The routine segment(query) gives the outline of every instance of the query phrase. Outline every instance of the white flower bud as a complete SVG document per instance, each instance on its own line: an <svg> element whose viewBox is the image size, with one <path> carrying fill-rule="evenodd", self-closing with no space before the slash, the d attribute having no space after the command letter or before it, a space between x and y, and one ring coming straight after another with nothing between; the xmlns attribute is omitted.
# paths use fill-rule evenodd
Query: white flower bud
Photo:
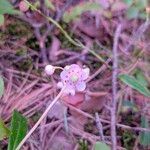
<svg viewBox="0 0 150 150"><path fill-rule="evenodd" d="M51 65L47 65L45 68L45 71L47 75L52 75L54 73L55 69L55 67Z"/></svg>

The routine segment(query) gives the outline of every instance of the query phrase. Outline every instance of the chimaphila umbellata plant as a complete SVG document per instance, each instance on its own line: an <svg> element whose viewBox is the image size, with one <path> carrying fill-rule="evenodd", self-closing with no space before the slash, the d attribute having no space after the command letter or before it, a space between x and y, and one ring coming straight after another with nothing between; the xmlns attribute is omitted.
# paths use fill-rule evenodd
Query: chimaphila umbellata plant
<svg viewBox="0 0 150 150"><path fill-rule="evenodd" d="M61 69L60 77L61 81L58 82L57 86L60 90L61 89L59 93L50 104L46 109L40 118L33 127L24 138L20 143L16 149L17 150L19 150L39 125L42 121L47 115L50 110L56 103L60 98L61 96L66 95L70 95L68 94L75 95L76 92L83 92L86 88L86 81L89 76L90 70L90 69L86 67L87 68L80 67L80 66L76 64L71 64L73 65L68 65L63 68L61 67L49 65L48 64L45 68L45 73L48 75L53 75L56 69Z"/></svg>

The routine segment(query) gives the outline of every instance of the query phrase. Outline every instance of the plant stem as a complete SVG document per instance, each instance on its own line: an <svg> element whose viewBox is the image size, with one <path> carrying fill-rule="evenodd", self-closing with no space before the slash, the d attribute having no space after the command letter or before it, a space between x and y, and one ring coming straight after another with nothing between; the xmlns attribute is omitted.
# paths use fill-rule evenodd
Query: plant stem
<svg viewBox="0 0 150 150"><path fill-rule="evenodd" d="M40 118L30 131L28 133L19 144L16 149L17 150L19 150L23 145L26 141L36 129L40 124L44 118L45 118L49 111L51 109L61 96L63 94L65 87L63 87L61 91L59 93L55 98L46 109Z"/></svg>
<svg viewBox="0 0 150 150"><path fill-rule="evenodd" d="M112 146L112 150L116 150L117 148L117 137L116 126L117 122L116 124L117 119L116 115L117 105L118 100L117 97L117 91L118 87L117 83L118 73L118 45L119 39L121 32L122 26L120 23L117 27L114 38L113 51L113 65L112 80L112 101L111 116L111 134Z"/></svg>
<svg viewBox="0 0 150 150"><path fill-rule="evenodd" d="M27 0L23 0L31 7L36 11L45 18L52 23L59 29L60 29L60 30L68 40L68 41L74 45L79 47L82 48L87 48L87 49L90 53L96 57L103 63L105 63L105 60L93 50L92 50L89 48L88 48L85 46L80 42L76 40L75 40L72 38L70 36L61 26L59 23L56 23L58 22L53 19L54 18L48 17L45 15L34 6Z"/></svg>

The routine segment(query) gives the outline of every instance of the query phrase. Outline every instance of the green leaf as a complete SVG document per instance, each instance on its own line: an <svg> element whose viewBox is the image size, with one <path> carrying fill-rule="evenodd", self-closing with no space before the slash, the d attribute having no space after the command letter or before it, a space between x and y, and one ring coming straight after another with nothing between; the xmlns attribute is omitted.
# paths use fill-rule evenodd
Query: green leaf
<svg viewBox="0 0 150 150"><path fill-rule="evenodd" d="M94 150L111 150L109 146L103 142L96 142L94 146Z"/></svg>
<svg viewBox="0 0 150 150"><path fill-rule="evenodd" d="M150 144L150 132L144 131L142 133L141 131L140 138L140 143L144 146L149 146ZM142 116L141 119L141 127L145 128L149 128L149 126L148 119L146 117Z"/></svg>
<svg viewBox="0 0 150 150"><path fill-rule="evenodd" d="M18 145L24 137L26 135L27 129L27 122L26 118L21 115L20 113L15 110L13 113L12 119L11 122L11 128L10 132L11 131L9 139L8 148L8 150L15 150Z"/></svg>
<svg viewBox="0 0 150 150"><path fill-rule="evenodd" d="M4 15L1 15L0 13L0 25L1 27L4 23Z"/></svg>
<svg viewBox="0 0 150 150"><path fill-rule="evenodd" d="M128 19L133 19L137 18L139 13L139 9L137 7L133 6L131 7L127 10L127 15Z"/></svg>
<svg viewBox="0 0 150 150"><path fill-rule="evenodd" d="M51 0L45 0L45 6L50 9L55 10L55 6L52 4Z"/></svg>
<svg viewBox="0 0 150 150"><path fill-rule="evenodd" d="M7 137L8 137L10 132L8 128L6 127L2 119L0 117L0 140L2 140Z"/></svg>
<svg viewBox="0 0 150 150"><path fill-rule="evenodd" d="M13 7L8 0L0 0L0 14L3 14L1 15L6 14L19 14L21 13L13 8Z"/></svg>
<svg viewBox="0 0 150 150"><path fill-rule="evenodd" d="M132 112L137 112L138 110L138 108L136 106L134 102L127 100L123 100L122 105L121 112L128 112L130 110L134 111Z"/></svg>
<svg viewBox="0 0 150 150"><path fill-rule="evenodd" d="M148 5L148 1L146 0L137 0L135 4L136 7L140 10L141 10L145 9Z"/></svg>
<svg viewBox="0 0 150 150"><path fill-rule="evenodd" d="M2 77L0 75L0 98L1 98L4 92L4 82Z"/></svg>
<svg viewBox="0 0 150 150"><path fill-rule="evenodd" d="M140 18L138 19L144 19L145 20L147 16L146 11L145 13L144 11L140 13L138 17Z"/></svg>
<svg viewBox="0 0 150 150"><path fill-rule="evenodd" d="M148 87L148 80L147 82L145 75L144 77L144 73L140 70L138 70L140 69L136 70L135 74L136 78L138 81L138 83L139 81L141 85Z"/></svg>
<svg viewBox="0 0 150 150"><path fill-rule="evenodd" d="M125 4L128 4L126 5L131 6L133 4L133 0L123 0Z"/></svg>
<svg viewBox="0 0 150 150"><path fill-rule="evenodd" d="M74 20L78 17L84 12L88 11L97 10L97 11L101 8L99 4L92 2L86 2L82 4L80 4L78 5L73 8L68 12L65 12L63 16L63 20L67 23L68 23L73 20Z"/></svg>
<svg viewBox="0 0 150 150"><path fill-rule="evenodd" d="M119 79L132 88L136 90L142 94L148 97L150 97L150 92L147 87L143 86L137 79L132 76L130 76L126 74L123 74L119 76Z"/></svg>

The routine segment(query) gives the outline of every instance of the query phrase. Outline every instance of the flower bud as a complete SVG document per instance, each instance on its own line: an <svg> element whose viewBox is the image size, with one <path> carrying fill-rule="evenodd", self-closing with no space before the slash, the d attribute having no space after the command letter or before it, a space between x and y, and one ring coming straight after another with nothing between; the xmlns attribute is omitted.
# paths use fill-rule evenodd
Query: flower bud
<svg viewBox="0 0 150 150"><path fill-rule="evenodd" d="M25 1L21 1L19 4L19 8L21 12L25 12L28 11L29 7L29 6Z"/></svg>
<svg viewBox="0 0 150 150"><path fill-rule="evenodd" d="M55 67L51 65L47 65L45 68L45 73L48 75L52 75L54 73L55 69Z"/></svg>

